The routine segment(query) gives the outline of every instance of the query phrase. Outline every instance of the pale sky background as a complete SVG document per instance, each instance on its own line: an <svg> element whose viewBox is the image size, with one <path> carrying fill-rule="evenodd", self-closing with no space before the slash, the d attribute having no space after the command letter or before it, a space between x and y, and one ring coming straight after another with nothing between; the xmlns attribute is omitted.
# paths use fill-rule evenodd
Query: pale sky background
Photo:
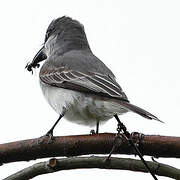
<svg viewBox="0 0 180 180"><path fill-rule="evenodd" d="M87 1L83 0L54 0L50 1L40 0L22 1L24 0L7 0L0 2L0 40L1 57L0 80L1 84L0 103L1 110L0 117L0 143L4 143L14 141L39 137L46 133L56 120L58 116L51 108L45 100L40 90L38 79L38 69L33 76L28 72L24 68L27 62L31 60L40 48L44 40L46 30L50 22L55 18L67 15L80 21L85 26L85 30L92 50L114 73L123 89L131 102L147 110L160 118L165 124L154 121L149 121L133 113L128 113L120 117L127 127L129 131L136 131L148 134L176 136L180 136L179 124L180 114L180 71L180 1L154 0L148 1L92 0ZM116 179L124 179L153 180L149 174L138 173L129 171L105 170L91 169L88 170L82 169L80 170L63 171L51 174L36 177L35 180L58 179L67 179L78 178L78 180L102 178L103 180ZM54 135L88 134L91 128L70 123L63 119L54 131ZM36 161L22 162L6 164L0 167L0 179L5 178L7 176L44 159ZM116 121L112 119L104 125L100 127L100 132L116 132ZM178 167L180 167L180 160L176 159L167 159L161 158L157 161ZM159 180L165 180L170 178L159 177ZM134 156L125 156L119 155L119 157L130 157L134 158ZM145 159L150 160L150 157L145 156Z"/></svg>

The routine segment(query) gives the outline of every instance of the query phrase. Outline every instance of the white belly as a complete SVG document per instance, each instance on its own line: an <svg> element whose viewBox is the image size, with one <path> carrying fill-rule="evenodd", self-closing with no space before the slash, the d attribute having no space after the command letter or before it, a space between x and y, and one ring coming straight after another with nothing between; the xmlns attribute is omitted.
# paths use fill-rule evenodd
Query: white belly
<svg viewBox="0 0 180 180"><path fill-rule="evenodd" d="M43 93L48 102L55 111L59 114L63 114L66 119L75 123L92 126L96 125L97 121L104 122L108 120L113 117L113 115L117 114L121 114L126 112L128 111L120 107L120 105L114 102L109 102L98 99L94 99L92 95L66 89L50 86L40 81L40 85Z"/></svg>

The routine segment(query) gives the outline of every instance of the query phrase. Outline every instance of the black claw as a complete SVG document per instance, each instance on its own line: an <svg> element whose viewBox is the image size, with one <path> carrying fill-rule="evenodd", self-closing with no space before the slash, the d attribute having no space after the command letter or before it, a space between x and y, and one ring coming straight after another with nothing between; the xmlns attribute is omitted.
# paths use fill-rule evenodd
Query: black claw
<svg viewBox="0 0 180 180"><path fill-rule="evenodd" d="M50 130L46 133L46 136L53 137L53 132L54 131Z"/></svg>
<svg viewBox="0 0 180 180"><path fill-rule="evenodd" d="M45 136L48 136L49 138L48 144L52 143L55 139L53 135L53 130L49 130L46 134Z"/></svg>
<svg viewBox="0 0 180 180"><path fill-rule="evenodd" d="M90 132L91 136L92 135L96 134L95 130L93 128Z"/></svg>
<svg viewBox="0 0 180 180"><path fill-rule="evenodd" d="M144 134L136 132L132 132L130 135L131 139L134 141L135 141L136 146L138 146L138 148L141 144L142 146L144 135ZM137 138L134 137L138 136L137 137Z"/></svg>

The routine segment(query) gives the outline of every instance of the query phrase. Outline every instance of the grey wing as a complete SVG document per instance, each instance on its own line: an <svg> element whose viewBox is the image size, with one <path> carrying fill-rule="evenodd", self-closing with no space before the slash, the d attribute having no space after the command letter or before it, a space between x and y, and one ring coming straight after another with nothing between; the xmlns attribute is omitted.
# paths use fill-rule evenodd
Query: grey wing
<svg viewBox="0 0 180 180"><path fill-rule="evenodd" d="M107 96L119 98L128 101L127 97L113 77L109 75L105 75L98 73L92 72L88 72L86 73L78 71L72 70L68 70L67 71L65 67L60 67L55 70L41 71L40 74L40 79L45 83L53 86L65 88L74 90L83 91L91 93L97 93L100 95L105 95Z"/></svg>

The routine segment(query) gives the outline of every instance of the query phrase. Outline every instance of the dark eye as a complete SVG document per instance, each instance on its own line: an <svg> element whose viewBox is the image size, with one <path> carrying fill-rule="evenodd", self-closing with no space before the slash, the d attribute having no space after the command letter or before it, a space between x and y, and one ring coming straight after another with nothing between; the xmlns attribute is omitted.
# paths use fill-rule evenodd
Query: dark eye
<svg viewBox="0 0 180 180"><path fill-rule="evenodd" d="M45 37L45 43L47 41L49 37L49 33L47 31Z"/></svg>
<svg viewBox="0 0 180 180"><path fill-rule="evenodd" d="M52 30L50 29L46 32L45 39L45 43L47 41L51 34Z"/></svg>

